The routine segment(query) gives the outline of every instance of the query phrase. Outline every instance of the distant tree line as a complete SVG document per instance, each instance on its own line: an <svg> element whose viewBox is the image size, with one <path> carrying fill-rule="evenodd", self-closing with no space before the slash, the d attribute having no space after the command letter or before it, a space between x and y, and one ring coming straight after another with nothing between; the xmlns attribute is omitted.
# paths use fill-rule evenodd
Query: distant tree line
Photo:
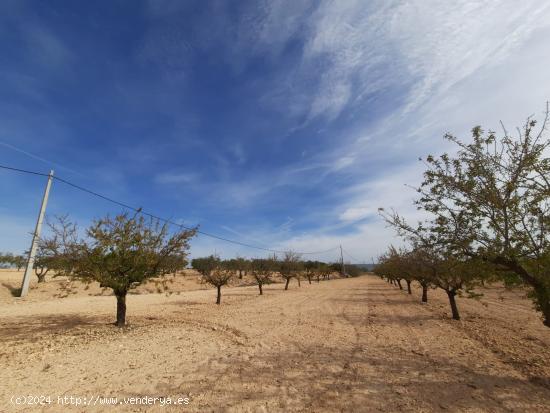
<svg viewBox="0 0 550 413"><path fill-rule="evenodd" d="M341 263L330 264L319 261L302 261L300 255L292 251L288 251L280 256L275 255L265 258L246 259L241 257L225 260L215 255L195 258L191 261L192 268L199 272L203 281L217 288L217 304L221 304L221 288L229 283L232 278L243 278L243 274L250 274L259 289L259 294L263 296L263 287L268 284L273 283L277 276L284 280L284 290L288 290L291 280L295 279L300 287L302 279L307 279L310 285L313 279L320 283L320 279L328 280L332 274L341 270ZM359 268L352 270L353 277L363 273ZM347 272L346 276L351 275Z"/></svg>
<svg viewBox="0 0 550 413"><path fill-rule="evenodd" d="M22 255L16 255L12 253L0 253L0 265L4 267L11 267L15 268L19 271L25 266L26 262L26 257Z"/></svg>

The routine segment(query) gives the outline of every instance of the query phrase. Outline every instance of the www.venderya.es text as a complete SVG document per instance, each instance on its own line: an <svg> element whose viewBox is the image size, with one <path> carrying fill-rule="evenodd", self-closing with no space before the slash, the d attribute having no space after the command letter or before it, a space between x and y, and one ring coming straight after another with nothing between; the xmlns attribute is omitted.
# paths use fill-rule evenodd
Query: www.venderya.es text
<svg viewBox="0 0 550 413"><path fill-rule="evenodd" d="M190 403L189 397L177 396L142 396L120 397L114 397L95 395L85 396L65 395L61 396L41 395L13 395L10 400L12 405L31 405L44 406L48 405L75 406L90 406L141 405L150 406L154 405L167 406L175 405L184 406Z"/></svg>

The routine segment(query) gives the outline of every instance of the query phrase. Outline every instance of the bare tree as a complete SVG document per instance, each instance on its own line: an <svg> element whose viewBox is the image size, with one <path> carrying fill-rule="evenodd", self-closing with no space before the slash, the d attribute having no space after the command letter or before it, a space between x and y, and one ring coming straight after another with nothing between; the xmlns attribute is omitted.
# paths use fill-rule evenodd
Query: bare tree
<svg viewBox="0 0 550 413"><path fill-rule="evenodd" d="M268 284L272 282L272 278L273 272L276 268L276 259L273 257L263 259L256 259L252 260L250 267L251 273L259 287L259 294L263 296L263 285Z"/></svg>
<svg viewBox="0 0 550 413"><path fill-rule="evenodd" d="M311 281L315 274L315 273L319 274L319 268L321 263L317 261L313 261L309 260L305 262L304 261L303 265L305 276L307 279L309 284L313 283Z"/></svg>
<svg viewBox="0 0 550 413"><path fill-rule="evenodd" d="M319 280L320 276L325 280L330 278L330 275L333 271L330 265L325 263L321 263L319 267L319 269L317 273L317 281L319 284Z"/></svg>
<svg viewBox="0 0 550 413"><path fill-rule="evenodd" d="M300 256L296 253L292 251L287 251L279 261L278 265L280 274L285 280L285 290L288 290L289 283L291 279L296 277L299 270Z"/></svg>
<svg viewBox="0 0 550 413"><path fill-rule="evenodd" d="M218 266L217 264L211 271L202 273L202 277L203 281L216 287L217 289L217 295L216 304L220 305L221 301L221 287L228 284L229 280L234 276L234 272L230 269L224 268L220 262Z"/></svg>

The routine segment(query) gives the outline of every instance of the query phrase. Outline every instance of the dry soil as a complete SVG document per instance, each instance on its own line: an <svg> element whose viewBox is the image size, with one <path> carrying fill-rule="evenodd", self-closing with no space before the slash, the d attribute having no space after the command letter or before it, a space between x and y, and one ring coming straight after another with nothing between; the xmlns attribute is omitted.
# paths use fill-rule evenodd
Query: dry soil
<svg viewBox="0 0 550 413"><path fill-rule="evenodd" d="M215 291L199 283L193 271L173 278L169 295L159 292L154 284L143 286L128 297L128 328L114 328L115 299L96 285L87 286L58 279L39 285L33 284L29 296L21 301L10 294L19 284L21 273L0 272L0 411L142 411L361 412L442 411L449 412L550 411L550 329L544 327L523 290L506 290L500 286L486 287L480 300L458 298L463 320L451 321L445 295L431 289L428 304L420 304L420 290L414 287L412 296L372 276L297 284L293 281L288 292L279 283L266 287L262 297L248 279L236 280L233 287L223 289L221 306L214 305ZM124 404L124 397L187 397L190 404L174 406ZM39 406L13 406L12 396L50 396L52 404ZM89 398L95 406L58 405L58 396ZM116 398L117 406L100 405L102 398Z"/></svg>

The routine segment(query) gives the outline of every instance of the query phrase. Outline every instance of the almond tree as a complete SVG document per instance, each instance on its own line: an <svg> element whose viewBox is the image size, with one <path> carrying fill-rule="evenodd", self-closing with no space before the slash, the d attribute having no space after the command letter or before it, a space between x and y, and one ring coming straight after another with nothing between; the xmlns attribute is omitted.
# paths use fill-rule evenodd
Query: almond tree
<svg viewBox="0 0 550 413"><path fill-rule="evenodd" d="M422 302L428 302L427 292L429 287L433 285L430 280L430 275L432 275L427 267L426 262L425 251L418 247L408 250L404 248L400 248L397 252L397 258L401 269L402 277L407 282L407 290L408 294L412 294L411 287L412 281L417 281L420 285L422 289Z"/></svg>
<svg viewBox="0 0 550 413"><path fill-rule="evenodd" d="M279 261L278 264L279 271L281 275L285 280L285 290L288 290L289 283L291 279L296 277L299 270L300 265L300 256L292 251L287 251Z"/></svg>
<svg viewBox="0 0 550 413"><path fill-rule="evenodd" d="M117 313L116 326L123 327L126 322L126 296L129 290L152 278L160 277L174 272L175 261L179 261L178 267L184 267L189 247L189 241L196 233L196 229L184 229L170 234L167 224L161 225L158 220L153 219L147 220L142 216L121 213L113 218L109 216L94 221L87 230L84 238L76 240L71 236L63 236L64 228L51 224L55 236L45 241L54 253L53 257L56 261L56 266L59 275L63 275L86 282L98 281L100 286L112 289L117 301Z"/></svg>
<svg viewBox="0 0 550 413"><path fill-rule="evenodd" d="M249 263L245 258L238 256L233 260L233 264L239 275L239 279L243 279L243 273L246 274L247 270L249 267Z"/></svg>
<svg viewBox="0 0 550 413"><path fill-rule="evenodd" d="M46 276L50 270L52 266L49 257L45 256L43 252L39 246L35 257L34 266L33 264L34 271L38 279L37 283L44 283L46 280Z"/></svg>
<svg viewBox="0 0 550 413"><path fill-rule="evenodd" d="M14 254L12 264L16 267L17 271L19 271L26 265L27 259L25 256L21 255L15 255Z"/></svg>
<svg viewBox="0 0 550 413"><path fill-rule="evenodd" d="M321 262L308 260L309 261L307 261L303 263L304 273L310 285L312 283L311 281L315 274L317 274L317 280L319 280L320 272L320 268Z"/></svg>
<svg viewBox="0 0 550 413"><path fill-rule="evenodd" d="M457 155L444 154L438 157L427 156L423 183L419 189L420 197L417 202L418 207L432 214L441 222L452 223L442 234L466 255L490 263L497 270L516 274L531 290L531 296L537 309L542 312L544 325L550 327L550 162L548 155L550 140L547 135L548 105L542 126L536 129L536 121L529 118L514 138L504 128L501 137L490 131L486 133L479 126L472 129L472 141L465 142L449 134L444 137L458 147ZM462 225L455 225L458 220Z"/></svg>
<svg viewBox="0 0 550 413"><path fill-rule="evenodd" d="M218 263L220 263L210 270L210 271L202 273L202 279L203 281L216 287L217 289L217 297L216 304L220 305L221 301L221 287L228 284L230 280L234 275L234 272L230 269L228 269L221 265L218 257Z"/></svg>
<svg viewBox="0 0 550 413"><path fill-rule="evenodd" d="M196 258L192 259L191 264L192 268L199 272L203 276L207 276L217 267L222 265L219 257L213 255L209 255L211 256Z"/></svg>
<svg viewBox="0 0 550 413"><path fill-rule="evenodd" d="M320 275L324 280L326 279L330 279L330 275L333 271L330 265L326 263L321 263L317 274L317 280L318 284Z"/></svg>
<svg viewBox="0 0 550 413"><path fill-rule="evenodd" d="M390 246L387 252L378 257L378 263L374 269L374 273L384 278L393 285L395 281L396 277L400 276L403 270L403 266L398 251L394 246Z"/></svg>
<svg viewBox="0 0 550 413"><path fill-rule="evenodd" d="M459 320L460 316L456 302L456 296L464 292L471 297L479 296L472 291L489 272L483 261L463 254L454 241L448 237L454 227L455 233L462 223L462 219L459 215L454 223L439 219L431 221L427 220L413 227L395 212L388 214L381 210L381 214L388 223L396 229L398 234L415 246L416 254L412 258L421 259L420 265L427 271L421 275L423 279L427 279L435 286L444 290L448 297L453 319Z"/></svg>
<svg viewBox="0 0 550 413"><path fill-rule="evenodd" d="M413 247L410 251L406 252L405 261L408 267L409 274L413 274L413 278L419 283L422 289L422 296L421 300L424 304L428 302L428 289L431 287L435 287L432 282L433 273L428 266L427 263L426 251L419 247Z"/></svg>
<svg viewBox="0 0 550 413"><path fill-rule="evenodd" d="M39 240L34 263L34 269L39 283L44 282L47 274L50 270L55 270L54 277L65 274L70 270L70 264L73 258L74 248L78 241L78 237L76 224L72 223L67 215L54 216L53 220L49 217L45 220L50 231L50 236Z"/></svg>
<svg viewBox="0 0 550 413"><path fill-rule="evenodd" d="M259 287L259 294L263 296L263 285L268 284L272 282L271 278L276 267L276 259L273 257L263 259L253 259L250 265L251 273Z"/></svg>

